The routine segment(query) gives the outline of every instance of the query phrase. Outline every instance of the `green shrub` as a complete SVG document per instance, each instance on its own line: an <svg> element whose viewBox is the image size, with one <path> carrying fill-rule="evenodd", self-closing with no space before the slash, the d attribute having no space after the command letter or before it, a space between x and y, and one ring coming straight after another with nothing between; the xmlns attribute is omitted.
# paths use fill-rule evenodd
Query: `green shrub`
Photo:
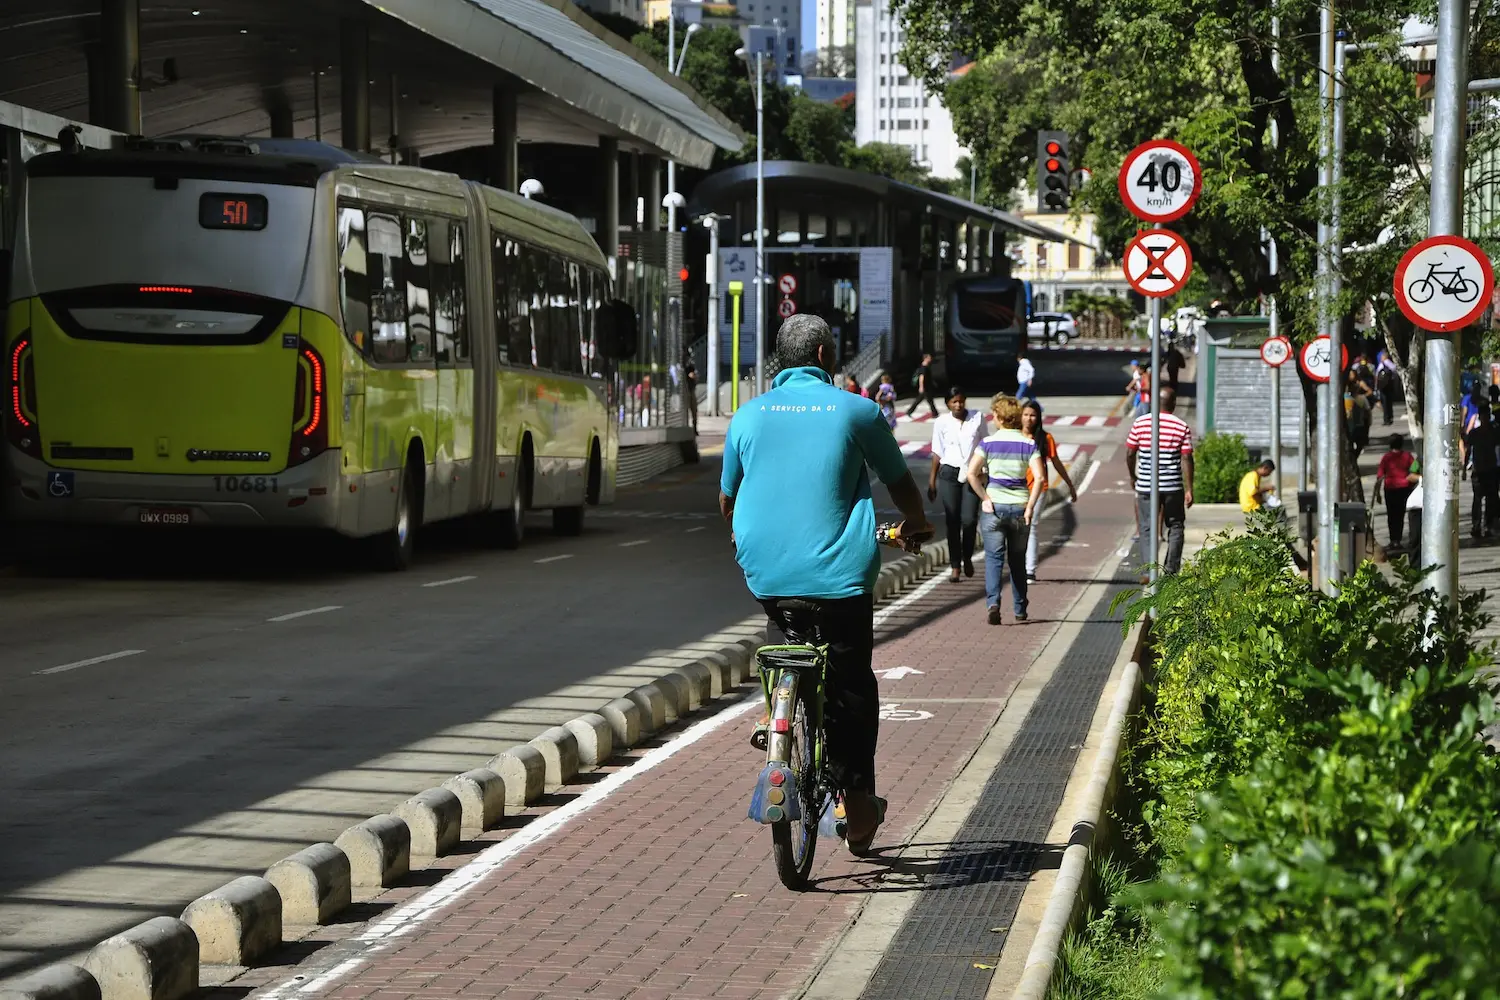
<svg viewBox="0 0 1500 1000"><path fill-rule="evenodd" d="M1249 453L1240 434L1210 432L1194 448L1194 467L1193 488L1195 502L1206 503L1232 502L1236 500L1239 481L1251 467Z"/></svg>

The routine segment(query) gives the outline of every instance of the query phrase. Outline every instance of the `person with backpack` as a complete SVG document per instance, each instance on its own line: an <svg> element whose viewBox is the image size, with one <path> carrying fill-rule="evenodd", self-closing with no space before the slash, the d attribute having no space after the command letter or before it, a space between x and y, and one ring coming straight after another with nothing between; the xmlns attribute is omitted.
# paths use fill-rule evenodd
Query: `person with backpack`
<svg viewBox="0 0 1500 1000"><path fill-rule="evenodd" d="M933 356L929 353L923 353L921 364L915 371L912 377L912 385L916 392L916 396L907 412L908 418L912 417L915 411L924 400L930 408L932 418L936 418L939 414L935 403L932 385L932 370Z"/></svg>

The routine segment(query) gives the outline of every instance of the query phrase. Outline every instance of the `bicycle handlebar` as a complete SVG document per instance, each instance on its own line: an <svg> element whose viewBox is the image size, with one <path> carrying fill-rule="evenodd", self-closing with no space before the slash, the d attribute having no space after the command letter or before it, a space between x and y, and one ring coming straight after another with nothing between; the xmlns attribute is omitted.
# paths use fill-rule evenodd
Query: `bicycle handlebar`
<svg viewBox="0 0 1500 1000"><path fill-rule="evenodd" d="M922 544L932 538L935 532L932 528L920 534L908 535L903 534L901 530L903 522L891 522L878 525L876 531L876 537L879 544L901 548L913 553L920 551Z"/></svg>

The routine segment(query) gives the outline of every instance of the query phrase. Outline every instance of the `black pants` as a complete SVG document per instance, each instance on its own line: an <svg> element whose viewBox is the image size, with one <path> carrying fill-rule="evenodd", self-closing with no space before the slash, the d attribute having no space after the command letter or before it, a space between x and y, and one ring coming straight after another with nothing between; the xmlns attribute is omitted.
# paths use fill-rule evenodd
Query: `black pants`
<svg viewBox="0 0 1500 1000"><path fill-rule="evenodd" d="M917 408L925 401L930 408L932 416L937 417L938 411L935 405L934 396L930 390L918 390L918 394L907 412L908 417L912 416Z"/></svg>
<svg viewBox="0 0 1500 1000"><path fill-rule="evenodd" d="M1175 575L1180 569L1185 533L1185 494L1183 490L1159 492L1159 509L1165 531L1165 539L1167 547L1165 560L1159 563L1160 572L1165 575ZM1149 492L1137 492L1137 499L1140 534L1139 542L1142 568L1159 561L1159 553L1151 552L1150 497Z"/></svg>
<svg viewBox="0 0 1500 1000"><path fill-rule="evenodd" d="M873 669L873 595L832 600L812 599L822 606L821 641L829 643L824 725L831 778L845 790L861 790L875 794L875 753L878 734L879 692ZM786 631L777 619L772 599L761 601L769 616L768 644L813 641L816 637Z"/></svg>
<svg viewBox="0 0 1500 1000"><path fill-rule="evenodd" d="M951 568L958 569L971 562L975 549L980 501L956 467L945 465L940 467L937 488L945 514Z"/></svg>
<svg viewBox="0 0 1500 1000"><path fill-rule="evenodd" d="M1471 513L1471 533L1477 537L1487 532L1500 517L1500 470L1490 469L1484 471L1474 470L1471 475L1472 500Z"/></svg>
<svg viewBox="0 0 1500 1000"><path fill-rule="evenodd" d="M1384 491L1387 513L1389 540L1391 545L1398 545L1402 543L1405 524L1406 505L1413 488L1409 486L1396 488L1387 486Z"/></svg>
<svg viewBox="0 0 1500 1000"><path fill-rule="evenodd" d="M1390 426L1393 418L1394 390L1389 387L1380 391L1380 398L1384 426Z"/></svg>

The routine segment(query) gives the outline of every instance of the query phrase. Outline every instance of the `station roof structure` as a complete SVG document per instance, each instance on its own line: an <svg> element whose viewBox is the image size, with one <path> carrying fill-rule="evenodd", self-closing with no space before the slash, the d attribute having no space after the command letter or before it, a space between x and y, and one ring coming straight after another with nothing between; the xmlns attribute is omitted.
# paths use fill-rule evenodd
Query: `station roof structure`
<svg viewBox="0 0 1500 1000"><path fill-rule="evenodd" d="M728 119L644 53L604 28L566 0L140 0L140 34L142 131L148 135L195 133L256 136L269 134L269 114L291 110L296 137L312 138L319 120L324 141L340 142L340 19L362 18L369 24L370 118L374 145L385 149L393 104L400 145L431 155L491 143L495 86L516 90L519 141L595 145L601 135L617 137L623 149L665 155L690 166L708 167L716 149L739 150L747 139ZM0 99L81 122L88 121L90 86L87 52L101 30L101 0L6 0L0 8Z"/></svg>
<svg viewBox="0 0 1500 1000"><path fill-rule="evenodd" d="M832 165L790 161L768 161L763 165L767 185L779 182L795 184L799 193L806 194L822 190L833 196L864 195L901 207L906 207L955 219L966 220L1046 241L1059 243L1080 242L1064 233L1026 220L1014 214L883 176ZM753 197L756 180L756 165L751 163L722 170L698 182L687 210L693 215L706 214L742 197Z"/></svg>

